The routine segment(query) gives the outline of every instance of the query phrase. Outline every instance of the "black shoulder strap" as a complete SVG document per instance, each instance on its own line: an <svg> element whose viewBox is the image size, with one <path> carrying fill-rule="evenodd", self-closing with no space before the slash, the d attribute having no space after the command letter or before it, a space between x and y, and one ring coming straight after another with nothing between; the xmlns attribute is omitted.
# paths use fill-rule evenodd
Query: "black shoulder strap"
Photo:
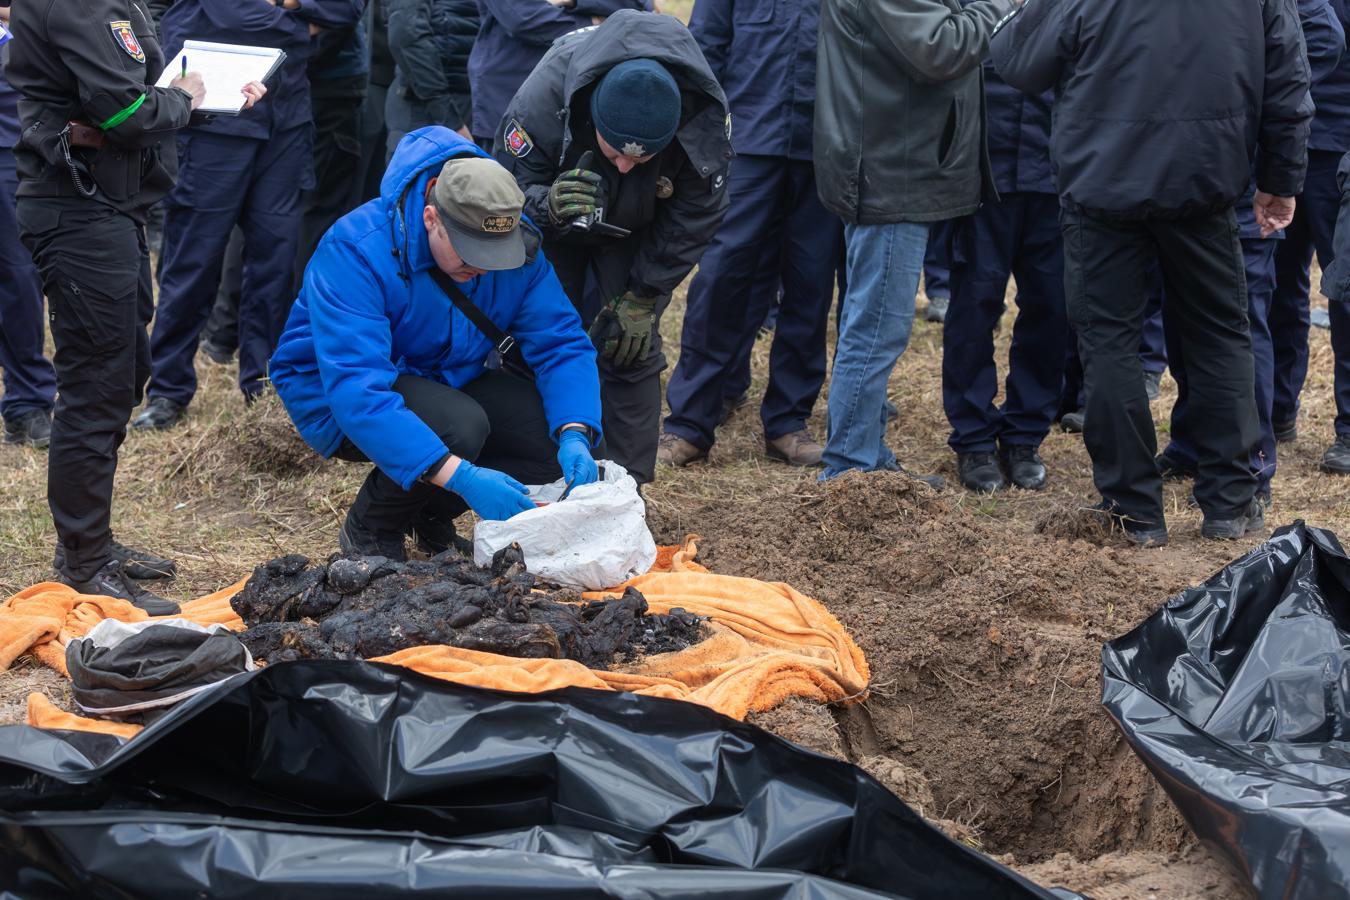
<svg viewBox="0 0 1350 900"><path fill-rule="evenodd" d="M516 344L515 339L497 326L467 296L449 276L437 266L433 265L430 271L434 280L459 311L465 315L492 343L503 360Z"/></svg>

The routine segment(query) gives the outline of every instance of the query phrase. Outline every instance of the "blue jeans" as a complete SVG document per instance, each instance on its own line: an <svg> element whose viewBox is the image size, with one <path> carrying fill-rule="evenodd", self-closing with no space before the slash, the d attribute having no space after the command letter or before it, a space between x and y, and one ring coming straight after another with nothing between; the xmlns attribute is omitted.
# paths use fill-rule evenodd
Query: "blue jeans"
<svg viewBox="0 0 1350 900"><path fill-rule="evenodd" d="M930 225L903 222L880 225L845 225L847 288L839 317L839 332L828 399L829 423L822 479L831 478L850 470L897 469L898 463L884 441L886 388L892 370L908 344L915 312L915 297L924 260Z"/></svg>

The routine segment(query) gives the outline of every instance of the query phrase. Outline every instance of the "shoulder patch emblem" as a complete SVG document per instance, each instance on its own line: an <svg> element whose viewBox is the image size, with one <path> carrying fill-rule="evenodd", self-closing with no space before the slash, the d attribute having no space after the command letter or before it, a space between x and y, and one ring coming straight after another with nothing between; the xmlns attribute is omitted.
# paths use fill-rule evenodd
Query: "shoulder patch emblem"
<svg viewBox="0 0 1350 900"><path fill-rule="evenodd" d="M509 152L517 158L522 158L529 154L534 145L523 127L514 117L507 124L504 134L504 142Z"/></svg>
<svg viewBox="0 0 1350 900"><path fill-rule="evenodd" d="M109 27L120 48L139 63L144 63L146 59L144 51L139 42L129 21L125 20L109 22Z"/></svg>

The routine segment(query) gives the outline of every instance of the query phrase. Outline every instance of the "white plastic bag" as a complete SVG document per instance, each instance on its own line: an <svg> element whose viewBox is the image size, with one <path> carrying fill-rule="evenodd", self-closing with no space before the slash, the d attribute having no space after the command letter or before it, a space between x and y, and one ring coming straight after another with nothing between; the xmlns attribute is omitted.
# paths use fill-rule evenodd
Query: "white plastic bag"
<svg viewBox="0 0 1350 900"><path fill-rule="evenodd" d="M487 566L496 552L517 542L521 545L527 570L541 579L586 590L598 590L615 586L650 569L656 558L656 545L645 520L645 505L638 493L636 483L623 467L611 461L601 461L602 477L593 484L576 486L565 500L558 501L567 486L563 480L530 488L531 498L547 505L520 513L508 520L478 522L474 534L474 557L476 565Z"/></svg>

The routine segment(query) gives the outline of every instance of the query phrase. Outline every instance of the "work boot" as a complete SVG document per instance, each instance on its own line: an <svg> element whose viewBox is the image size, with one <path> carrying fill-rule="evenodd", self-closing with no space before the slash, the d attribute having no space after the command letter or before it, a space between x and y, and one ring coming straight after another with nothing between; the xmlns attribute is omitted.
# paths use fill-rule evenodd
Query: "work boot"
<svg viewBox="0 0 1350 900"><path fill-rule="evenodd" d="M1000 452L1001 460L1011 483L1021 489L1039 491L1045 487L1047 472L1043 461L1039 455L1036 448L1024 445L1003 446Z"/></svg>
<svg viewBox="0 0 1350 900"><path fill-rule="evenodd" d="M1103 500L1089 509L1109 517L1113 528L1119 528L1130 542L1142 548L1162 547L1168 543L1168 533L1165 523L1154 524L1141 522L1121 513L1116 504Z"/></svg>
<svg viewBox="0 0 1350 900"><path fill-rule="evenodd" d="M177 603L158 596L142 588L125 573L123 562L114 558L102 566L90 580L80 582L71 579L63 573L59 577L60 583L70 586L77 592L84 595L112 597L128 601L152 616L167 616L179 613L179 607Z"/></svg>
<svg viewBox="0 0 1350 900"><path fill-rule="evenodd" d="M927 322L944 323L950 301L950 297L937 296L929 297L924 317Z"/></svg>
<svg viewBox="0 0 1350 900"><path fill-rule="evenodd" d="M200 347L204 355L213 362L220 365L227 365L234 359L235 350L222 344L218 344L209 339L201 341Z"/></svg>
<svg viewBox="0 0 1350 900"><path fill-rule="evenodd" d="M1274 423L1273 426L1274 437L1277 443L1292 443L1296 441L1298 436L1297 420L1284 423Z"/></svg>
<svg viewBox="0 0 1350 900"><path fill-rule="evenodd" d="M405 536L402 532L390 533L382 533L368 527L349 511L339 532L339 545L343 553L352 556L380 556L396 562L405 562L407 558L405 543Z"/></svg>
<svg viewBox="0 0 1350 900"><path fill-rule="evenodd" d="M1164 481L1176 481L1194 479L1197 475L1197 469L1193 466L1185 464L1164 452L1155 457L1155 463L1161 476Z"/></svg>
<svg viewBox="0 0 1350 900"><path fill-rule="evenodd" d="M989 452L973 452L971 453L958 453L958 474L960 482L966 489L979 494L989 494L1007 487L994 454Z"/></svg>
<svg viewBox="0 0 1350 900"><path fill-rule="evenodd" d="M1080 434L1084 432L1085 410L1081 408L1065 414L1060 418L1060 426L1062 430L1067 433Z"/></svg>
<svg viewBox="0 0 1350 900"><path fill-rule="evenodd" d="M1319 466L1322 471L1332 474L1345 475L1350 475L1350 435L1338 434L1335 440L1324 453Z"/></svg>
<svg viewBox="0 0 1350 900"><path fill-rule="evenodd" d="M186 418L186 406L164 397L152 397L146 404L141 413L132 420L133 429L161 431L171 429Z"/></svg>
<svg viewBox="0 0 1350 900"><path fill-rule="evenodd" d="M723 400L718 423L719 426L726 424L736 412L745 407L749 404L748 392L743 392L737 396L724 398Z"/></svg>
<svg viewBox="0 0 1350 900"><path fill-rule="evenodd" d="M122 570L127 577L138 580L151 580L173 578L176 574L176 564L172 561L147 552L128 547L115 540L111 540L109 548L111 558L123 564ZM58 543L54 552L53 567L57 572L64 571L66 559L64 547Z"/></svg>
<svg viewBox="0 0 1350 900"><path fill-rule="evenodd" d="M1254 497L1250 502L1246 513L1232 518L1220 519L1205 516L1201 531L1203 538L1218 540L1238 540L1248 533L1265 530L1263 504Z"/></svg>
<svg viewBox="0 0 1350 900"><path fill-rule="evenodd" d="M1157 400L1160 395L1160 391L1161 373L1149 372L1147 371L1143 373L1144 385L1147 399L1151 402Z"/></svg>
<svg viewBox="0 0 1350 900"><path fill-rule="evenodd" d="M805 428L770 440L766 437L765 450L767 457L785 462L792 466L810 467L820 465L824 448Z"/></svg>
<svg viewBox="0 0 1350 900"><path fill-rule="evenodd" d="M424 509L409 528L409 533L418 549L430 556L435 556L453 547L458 553L473 558L473 543L458 535L453 520L447 522Z"/></svg>
<svg viewBox="0 0 1350 900"><path fill-rule="evenodd" d="M708 454L706 450L701 450L690 442L670 432L663 432L659 437L658 441L657 462L674 467L683 467L697 461L705 460Z"/></svg>
<svg viewBox="0 0 1350 900"><path fill-rule="evenodd" d="M51 412L44 410L34 410L29 412L4 420L4 442L8 444L28 445L41 450L50 445L51 426Z"/></svg>
<svg viewBox="0 0 1350 900"><path fill-rule="evenodd" d="M897 471L910 478L924 483L936 491L942 491L945 487L945 479L937 475L916 473L909 470L897 462Z"/></svg>

